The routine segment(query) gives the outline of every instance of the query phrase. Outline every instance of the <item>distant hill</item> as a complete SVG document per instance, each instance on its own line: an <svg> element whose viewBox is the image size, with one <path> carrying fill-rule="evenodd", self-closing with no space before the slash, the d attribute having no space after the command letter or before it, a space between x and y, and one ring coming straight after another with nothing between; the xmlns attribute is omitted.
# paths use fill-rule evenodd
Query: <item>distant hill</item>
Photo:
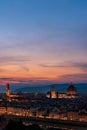
<svg viewBox="0 0 87 130"><path fill-rule="evenodd" d="M29 92L30 93L35 92L42 93L46 93L46 92L51 90L51 86L53 85L33 85L31 86L30 84L29 86L25 86L17 89L16 88L14 92L19 93L25 93ZM74 84L74 85L77 89L78 93L87 93L87 84ZM66 92L67 88L68 88L69 84L54 84L56 91L61 92Z"/></svg>

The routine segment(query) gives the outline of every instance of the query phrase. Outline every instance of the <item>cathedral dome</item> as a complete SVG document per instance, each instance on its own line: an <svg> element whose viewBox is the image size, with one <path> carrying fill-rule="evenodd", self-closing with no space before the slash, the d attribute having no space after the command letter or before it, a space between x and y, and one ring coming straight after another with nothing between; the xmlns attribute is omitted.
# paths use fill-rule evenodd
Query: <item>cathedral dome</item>
<svg viewBox="0 0 87 130"><path fill-rule="evenodd" d="M68 88L67 90L67 94L70 95L76 95L77 94L77 90L72 83Z"/></svg>

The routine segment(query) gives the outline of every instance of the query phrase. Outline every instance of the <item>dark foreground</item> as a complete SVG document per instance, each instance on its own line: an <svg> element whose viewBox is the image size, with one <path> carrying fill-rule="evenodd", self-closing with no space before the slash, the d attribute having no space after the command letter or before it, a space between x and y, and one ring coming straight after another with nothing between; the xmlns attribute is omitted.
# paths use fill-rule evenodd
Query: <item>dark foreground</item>
<svg viewBox="0 0 87 130"><path fill-rule="evenodd" d="M24 125L21 120L19 121L14 121L10 120L8 124L3 130L44 130L44 129L39 127L39 125L35 124L27 126ZM61 130L63 129L55 128L49 128L46 130Z"/></svg>
<svg viewBox="0 0 87 130"><path fill-rule="evenodd" d="M11 118L7 117L7 119L1 118L3 119L0 127L0 130L87 130L87 123L75 122L71 121L73 122L67 121L61 121L49 119L48 121L48 119L32 118L21 118L13 117L15 118L9 117ZM4 127L1 128L1 126L2 126L4 125ZM3 124L4 121L5 125ZM7 120L7 124L6 122Z"/></svg>

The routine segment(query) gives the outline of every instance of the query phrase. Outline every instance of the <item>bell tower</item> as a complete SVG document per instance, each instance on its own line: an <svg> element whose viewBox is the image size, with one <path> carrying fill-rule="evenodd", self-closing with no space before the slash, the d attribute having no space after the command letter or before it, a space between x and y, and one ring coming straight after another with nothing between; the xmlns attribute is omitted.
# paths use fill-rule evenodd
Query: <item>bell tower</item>
<svg viewBox="0 0 87 130"><path fill-rule="evenodd" d="M52 86L51 93L51 98L57 98L57 94L54 86Z"/></svg>
<svg viewBox="0 0 87 130"><path fill-rule="evenodd" d="M10 97L10 88L9 85L10 87L9 83L7 83L6 88L6 97Z"/></svg>

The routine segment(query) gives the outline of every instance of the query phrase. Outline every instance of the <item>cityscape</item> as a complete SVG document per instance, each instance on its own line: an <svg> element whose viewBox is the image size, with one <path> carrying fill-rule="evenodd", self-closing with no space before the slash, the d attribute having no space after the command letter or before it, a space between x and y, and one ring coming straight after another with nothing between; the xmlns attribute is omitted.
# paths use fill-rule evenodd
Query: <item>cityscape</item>
<svg viewBox="0 0 87 130"><path fill-rule="evenodd" d="M7 119L13 119L15 118L16 120L21 118L24 119L23 122L25 124L29 124L29 121L25 122L31 118L42 120L42 119L47 120L51 119L57 121L65 121L66 123L70 121L75 122L76 122L81 125L82 122L82 126L86 126L87 122L87 95L85 96L79 95L78 92L77 88L75 87L73 83L69 83L71 84L67 87L67 89L65 93L60 93L56 92L54 84L50 86L51 90L49 92L45 93L36 93L38 92L32 93L11 93L10 86L10 85L8 82L6 85L6 91L5 95L3 92L0 96L0 115L2 115ZM7 122L5 122L4 125L7 125Z"/></svg>
<svg viewBox="0 0 87 130"><path fill-rule="evenodd" d="M87 56L87 0L0 0L0 130L64 130L87 130Z"/></svg>

